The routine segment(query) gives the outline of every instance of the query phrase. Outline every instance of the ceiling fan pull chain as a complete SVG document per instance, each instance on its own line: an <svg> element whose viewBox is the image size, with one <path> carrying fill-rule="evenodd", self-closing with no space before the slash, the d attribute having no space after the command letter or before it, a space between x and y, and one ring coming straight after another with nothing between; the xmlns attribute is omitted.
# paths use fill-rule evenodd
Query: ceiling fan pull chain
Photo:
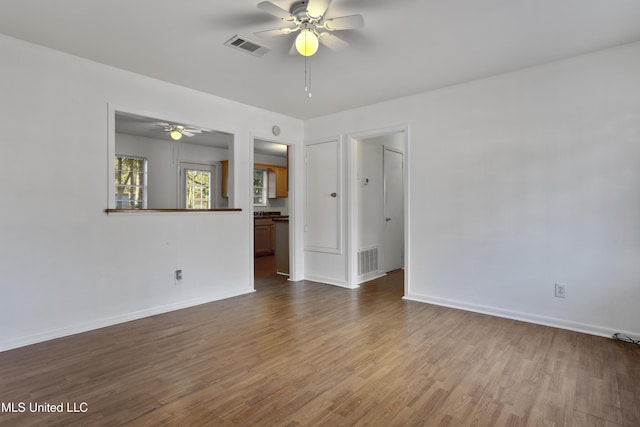
<svg viewBox="0 0 640 427"><path fill-rule="evenodd" d="M311 90L311 64L307 56L305 56L305 92L309 93L307 94L310 99L312 97Z"/></svg>
<svg viewBox="0 0 640 427"><path fill-rule="evenodd" d="M311 88L311 62L309 61L308 79L308 95L310 99L312 97Z"/></svg>
<svg viewBox="0 0 640 427"><path fill-rule="evenodd" d="M305 92L308 92L308 73L307 62L307 58L305 55L304 59L305 63L305 76L304 74L305 82Z"/></svg>

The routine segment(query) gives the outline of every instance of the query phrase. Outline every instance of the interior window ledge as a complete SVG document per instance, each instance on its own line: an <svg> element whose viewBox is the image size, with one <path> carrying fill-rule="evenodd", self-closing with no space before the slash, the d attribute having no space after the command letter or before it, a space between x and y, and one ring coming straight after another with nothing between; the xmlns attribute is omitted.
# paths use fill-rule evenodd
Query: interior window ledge
<svg viewBox="0 0 640 427"><path fill-rule="evenodd" d="M202 209L182 209L176 208L154 209L112 209L105 209L106 214L125 213L205 213L212 212L210 213L221 212L240 212L243 210L239 208L224 208Z"/></svg>

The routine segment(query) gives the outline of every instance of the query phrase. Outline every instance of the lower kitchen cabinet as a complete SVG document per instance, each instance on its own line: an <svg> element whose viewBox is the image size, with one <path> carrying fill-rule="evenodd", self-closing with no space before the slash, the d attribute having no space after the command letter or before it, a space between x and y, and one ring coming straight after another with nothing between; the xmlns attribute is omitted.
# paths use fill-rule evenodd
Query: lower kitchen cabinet
<svg viewBox="0 0 640 427"><path fill-rule="evenodd" d="M275 251L275 232L273 220L269 219L256 219L254 227L254 253L256 257L261 256L273 255Z"/></svg>

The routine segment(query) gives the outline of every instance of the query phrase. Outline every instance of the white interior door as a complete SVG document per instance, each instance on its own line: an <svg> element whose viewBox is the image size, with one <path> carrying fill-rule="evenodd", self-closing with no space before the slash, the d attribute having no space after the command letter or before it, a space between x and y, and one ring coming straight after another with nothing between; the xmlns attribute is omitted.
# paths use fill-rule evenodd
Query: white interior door
<svg viewBox="0 0 640 427"><path fill-rule="evenodd" d="M388 147L384 147L383 162L384 208L384 216L385 220L384 229L384 257L383 266L385 272L391 271L404 267L404 208L403 163L403 153Z"/></svg>

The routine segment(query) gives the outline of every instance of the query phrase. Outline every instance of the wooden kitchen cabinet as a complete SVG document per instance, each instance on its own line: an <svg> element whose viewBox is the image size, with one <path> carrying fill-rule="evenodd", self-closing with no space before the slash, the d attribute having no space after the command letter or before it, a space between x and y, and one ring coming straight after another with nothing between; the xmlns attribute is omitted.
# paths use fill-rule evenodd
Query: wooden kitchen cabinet
<svg viewBox="0 0 640 427"><path fill-rule="evenodd" d="M221 197L229 197L228 185L229 179L229 164L228 160L222 160L221 163Z"/></svg>
<svg viewBox="0 0 640 427"><path fill-rule="evenodd" d="M254 255L257 257L262 256L273 255L275 251L275 227L272 219L254 219Z"/></svg>
<svg viewBox="0 0 640 427"><path fill-rule="evenodd" d="M275 194L276 198L288 198L288 172L286 167L275 167Z"/></svg>
<svg viewBox="0 0 640 427"><path fill-rule="evenodd" d="M253 167L267 170L268 180L268 188L267 197L272 199L275 198L288 198L288 171L286 166L278 166L265 164L255 163Z"/></svg>
<svg viewBox="0 0 640 427"><path fill-rule="evenodd" d="M287 182L288 176L286 167L273 166L269 166L268 173L268 198L288 198Z"/></svg>
<svg viewBox="0 0 640 427"><path fill-rule="evenodd" d="M266 169L268 173L268 198L288 198L288 171L287 167L263 164L258 163L254 163L254 168ZM229 191L228 187L229 179L229 164L228 160L221 160L221 181L220 185L222 197L229 197Z"/></svg>

